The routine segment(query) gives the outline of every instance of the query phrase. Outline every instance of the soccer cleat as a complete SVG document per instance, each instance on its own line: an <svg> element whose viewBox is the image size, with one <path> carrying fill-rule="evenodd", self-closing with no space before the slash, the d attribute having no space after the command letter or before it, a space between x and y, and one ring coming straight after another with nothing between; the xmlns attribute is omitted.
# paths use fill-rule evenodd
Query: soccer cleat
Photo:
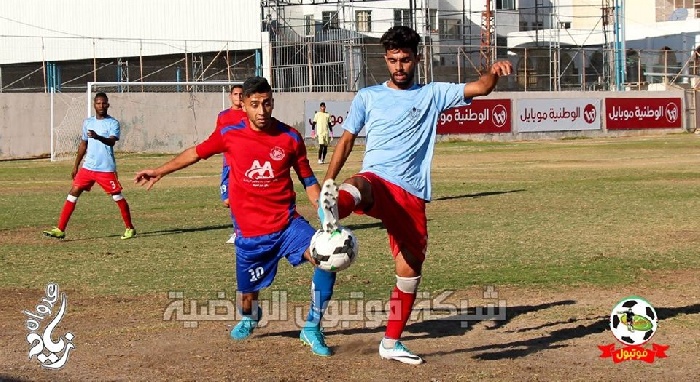
<svg viewBox="0 0 700 382"><path fill-rule="evenodd" d="M327 232L332 232L339 229L339 222L337 202L338 196L338 186L334 183L333 179L328 179L322 184L319 200L318 214L321 224L321 229Z"/></svg>
<svg viewBox="0 0 700 382"><path fill-rule="evenodd" d="M134 228L127 228L125 231L125 232L121 237L122 240L125 240L130 239L136 236L136 232Z"/></svg>
<svg viewBox="0 0 700 382"><path fill-rule="evenodd" d="M313 326L303 328L300 333L300 339L303 344L311 347L311 351L316 355L326 357L332 355L331 349L327 346L325 342L325 338L322 330L319 327Z"/></svg>
<svg viewBox="0 0 700 382"><path fill-rule="evenodd" d="M65 237L65 232L61 230L58 228L53 228L53 229L45 231L42 233L46 236L60 239L64 239Z"/></svg>
<svg viewBox="0 0 700 382"><path fill-rule="evenodd" d="M379 354L381 358L386 359L395 360L404 363L408 364L417 365L423 363L423 359L420 357L410 352L400 341L396 341L396 342L393 348L385 348L383 345L383 341L380 341L379 350Z"/></svg>
<svg viewBox="0 0 700 382"><path fill-rule="evenodd" d="M234 244L235 242L236 237L236 233L232 233L230 237L226 242L226 244Z"/></svg>
<svg viewBox="0 0 700 382"><path fill-rule="evenodd" d="M243 316L242 320L230 331L230 337L235 340L243 340L249 337L257 326L259 321L262 317L262 309L258 306L258 315L257 320L251 316Z"/></svg>

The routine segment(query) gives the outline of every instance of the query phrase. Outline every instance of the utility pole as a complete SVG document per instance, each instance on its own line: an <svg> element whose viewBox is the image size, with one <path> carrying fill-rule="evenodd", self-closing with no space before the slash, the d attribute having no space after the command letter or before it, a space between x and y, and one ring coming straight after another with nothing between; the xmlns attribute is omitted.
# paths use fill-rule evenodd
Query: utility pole
<svg viewBox="0 0 700 382"><path fill-rule="evenodd" d="M491 0L486 0L485 10L481 15L481 30L480 53L480 70L485 70L490 66L493 54L493 47L492 40L494 33L494 17L491 8L492 3Z"/></svg>

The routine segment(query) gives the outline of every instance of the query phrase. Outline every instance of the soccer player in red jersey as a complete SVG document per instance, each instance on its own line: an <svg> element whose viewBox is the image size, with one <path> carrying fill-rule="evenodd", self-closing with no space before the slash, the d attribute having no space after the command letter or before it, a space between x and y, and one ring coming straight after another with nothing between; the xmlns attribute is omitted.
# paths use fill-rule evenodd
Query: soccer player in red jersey
<svg viewBox="0 0 700 382"><path fill-rule="evenodd" d="M61 239L65 238L65 230L71 216L75 209L78 198L85 191L89 191L95 183L99 184L107 194L109 194L119 207L126 229L121 239L130 239L135 236L136 232L132 223L129 205L122 194L122 189L117 176L113 147L120 138L120 127L119 122L108 114L109 102L106 94L101 92L95 95L93 105L96 116L85 119L82 129L82 134L72 173L73 184L62 209L57 227L42 233L47 236ZM83 166L79 167L84 158Z"/></svg>
<svg viewBox="0 0 700 382"><path fill-rule="evenodd" d="M246 117L243 107L242 99L243 91L242 85L236 84L231 87L229 97L231 103L231 107L219 113L216 124L216 131L220 131L223 127L231 126L236 124ZM227 159L228 154L224 153L224 157L221 176L220 187L220 194L223 204L229 208L229 196L228 188L230 169ZM234 244L236 235L235 228L226 243L229 244ZM231 215L233 226L235 227L235 217Z"/></svg>
<svg viewBox="0 0 700 382"><path fill-rule="evenodd" d="M273 103L272 90L267 80L261 77L251 77L243 85L244 108L248 117L237 124L225 127L215 132L205 141L184 151L176 157L158 168L139 171L134 180L150 188L164 176L218 153L226 153L231 170L230 192L237 196L230 200L231 211L236 217L236 230L238 234L235 240L237 288L241 294L240 307L244 318L230 331L232 339L241 340L247 338L257 326L263 311L257 305L259 291L271 285L277 272L278 262L285 257L293 267L308 261L314 263L308 248L315 230L296 210L296 198L291 175L292 168L304 186L310 202L317 208L320 188L309 163L303 138L298 131L272 117ZM299 338L310 347L315 355L331 356L331 349L326 345L320 322L332 294L336 274L316 268L313 275L311 309Z"/></svg>

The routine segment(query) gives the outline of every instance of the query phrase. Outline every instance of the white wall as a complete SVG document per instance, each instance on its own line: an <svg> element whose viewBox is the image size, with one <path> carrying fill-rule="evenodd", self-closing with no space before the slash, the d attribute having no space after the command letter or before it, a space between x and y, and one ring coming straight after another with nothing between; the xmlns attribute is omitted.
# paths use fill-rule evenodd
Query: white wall
<svg viewBox="0 0 700 382"><path fill-rule="evenodd" d="M260 4L259 0L202 0L198 1L182 0L114 0L98 2L90 0L50 1L42 0L2 0L0 4L0 33L3 37L0 46L0 64L110 57L128 57L190 52L257 49L261 47L260 36L261 25Z"/></svg>

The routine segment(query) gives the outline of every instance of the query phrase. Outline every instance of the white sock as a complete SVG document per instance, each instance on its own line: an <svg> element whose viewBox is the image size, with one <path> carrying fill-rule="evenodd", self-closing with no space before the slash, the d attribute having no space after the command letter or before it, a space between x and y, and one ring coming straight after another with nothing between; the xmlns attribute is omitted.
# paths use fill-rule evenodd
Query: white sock
<svg viewBox="0 0 700 382"><path fill-rule="evenodd" d="M389 349L394 348L395 344L398 341L395 339L390 339L385 337L382 341L382 346L385 348Z"/></svg>

